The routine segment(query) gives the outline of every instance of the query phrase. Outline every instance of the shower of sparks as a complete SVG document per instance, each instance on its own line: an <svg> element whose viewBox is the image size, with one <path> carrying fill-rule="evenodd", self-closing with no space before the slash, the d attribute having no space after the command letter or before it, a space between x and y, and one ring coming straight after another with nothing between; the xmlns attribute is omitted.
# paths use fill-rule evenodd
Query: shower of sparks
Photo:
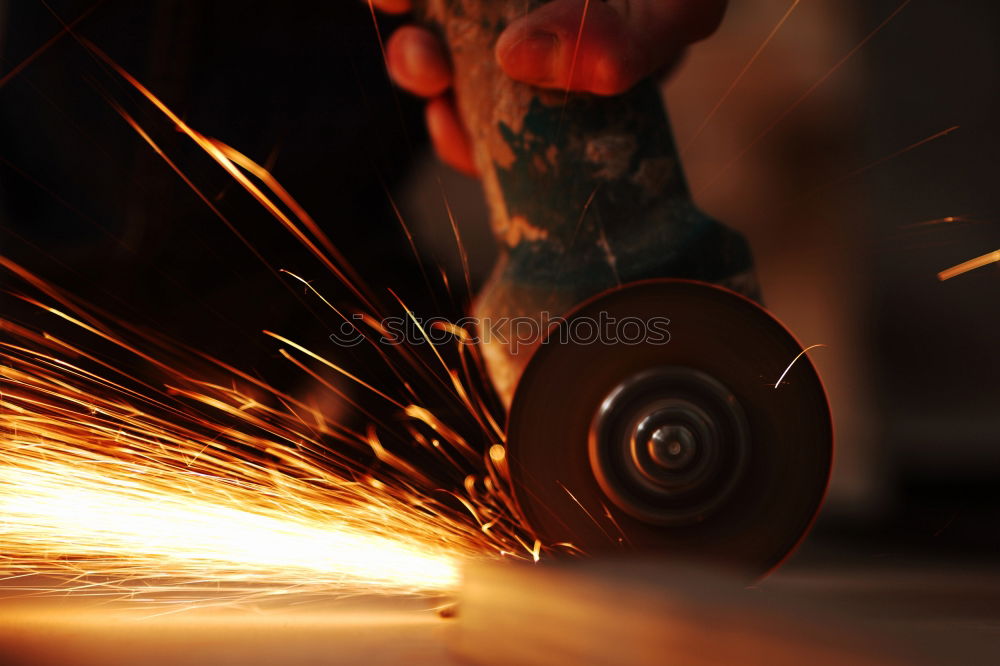
<svg viewBox="0 0 1000 666"><path fill-rule="evenodd" d="M454 590L461 561L473 557L505 556L537 560L543 547L526 528L510 496L503 431L491 411L479 351L466 343L467 331L456 328L459 368L453 368L432 344L433 360L417 347L379 347L380 299L365 285L321 229L265 169L231 147L198 133L92 43L73 36L106 63L219 165L287 231L351 291L360 304L364 336L399 381L395 387L378 387L286 336L265 332L280 345L278 353L369 425L355 431L352 418L341 421L247 373L124 322L97 316L80 302L1 256L0 266L28 290L11 294L51 315L59 336L0 319L0 576L7 590L60 591L192 604L243 602L277 597L376 592L438 594ZM240 232L119 103L108 100L125 121L241 240ZM476 428L474 442L420 403L419 384L429 385ZM337 378L348 379L399 415L387 424L338 387ZM331 305L308 279L272 270L299 281L343 321L356 321ZM393 293L394 304L412 318L411 310ZM545 547L573 549L568 543Z"/></svg>
<svg viewBox="0 0 1000 666"><path fill-rule="evenodd" d="M97 582L134 593L196 587L200 583L262 594L359 587L417 591L446 590L455 584L457 558L472 551L469 536L413 499L386 493L374 479L351 478L337 461L323 451L313 431L343 440L349 434L314 412L311 427L236 390L199 381L168 371L163 396L136 391L128 377L112 382L66 359L85 355L64 341L4 323L0 457L0 566L9 579L34 574L65 578L87 589Z"/></svg>
<svg viewBox="0 0 1000 666"><path fill-rule="evenodd" d="M373 427L360 434L293 398L237 372L224 385L198 378L137 350L163 388L119 370L66 340L0 320L0 570L8 589L66 589L93 594L208 601L241 601L291 594L333 594L347 592L442 593L454 589L461 560L497 552L535 558L538 549L517 535L506 512L470 478L459 509L433 499L433 482L384 449ZM458 435L413 404L413 446L424 439L417 427L431 423L436 441L451 445ZM45 307L49 313L127 351L130 344L55 307ZM373 452L383 470L378 478L356 462L363 451ZM498 458L496 449L486 448L483 468ZM38 576L63 582L58 586L37 583ZM7 270L21 270L5 261Z"/></svg>
<svg viewBox="0 0 1000 666"><path fill-rule="evenodd" d="M77 450L12 441L0 473L4 542L14 546L5 558L14 559L25 547L32 558L38 545L60 553L72 553L77 562L71 565L89 573L110 573L99 568L88 572L88 560L121 561L134 569L140 558L151 570L206 577L214 583L237 581L243 584L285 577L292 586L331 590L345 583L371 588L450 591L457 582L456 561L451 553L433 551L422 541L412 542L379 532L366 525L345 527L358 519L328 508L329 501L315 507L293 495L275 507L253 507L247 488L203 480L185 471L149 469L147 463L88 455L77 461ZM363 510L375 520L380 513L375 506ZM56 567L69 565L61 559Z"/></svg>
<svg viewBox="0 0 1000 666"><path fill-rule="evenodd" d="M994 251L964 262L938 273L938 280L944 281L985 266L996 263L1000 263L1000 249Z"/></svg>
<svg viewBox="0 0 1000 666"><path fill-rule="evenodd" d="M773 388L777 389L790 371L797 361L813 349L826 347L826 344L814 344L804 349L798 354L795 357L786 368L775 383Z"/></svg>

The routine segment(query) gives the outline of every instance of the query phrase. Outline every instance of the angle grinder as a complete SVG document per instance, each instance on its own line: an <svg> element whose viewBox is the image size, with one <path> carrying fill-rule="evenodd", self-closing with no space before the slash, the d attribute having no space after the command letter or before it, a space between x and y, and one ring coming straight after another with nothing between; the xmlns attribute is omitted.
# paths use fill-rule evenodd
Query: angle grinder
<svg viewBox="0 0 1000 666"><path fill-rule="evenodd" d="M567 543L588 554L620 553L624 549L733 568L755 577L777 565L805 534L823 499L831 465L832 426L824 390L817 372L795 338L760 305L749 247L741 235L701 213L692 203L656 80L645 80L623 95L610 97L538 89L509 79L496 62L493 51L498 36L511 21L543 4L537 0L421 0L417 13L443 37L453 61L457 107L470 133L501 257L472 307L472 314L499 332L481 346L490 378L508 408L507 459L514 495L524 517L544 544ZM526 343L515 331L526 320L545 333Z"/></svg>

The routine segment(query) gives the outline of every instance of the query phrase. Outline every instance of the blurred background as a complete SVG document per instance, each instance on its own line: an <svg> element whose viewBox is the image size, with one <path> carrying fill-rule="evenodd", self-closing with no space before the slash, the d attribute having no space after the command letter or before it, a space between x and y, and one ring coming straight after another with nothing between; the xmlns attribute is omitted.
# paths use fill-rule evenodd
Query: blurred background
<svg viewBox="0 0 1000 666"><path fill-rule="evenodd" d="M695 200L710 213L750 236L767 304L805 343L827 345L811 354L829 389L839 443L830 499L802 557L848 557L858 561L995 560L1000 539L1000 311L995 306L1000 280L995 265L941 283L937 272L1000 247L998 76L1000 9L995 2L927 0L733 0L720 32L692 50L664 89ZM84 36L109 54L202 134L220 139L265 165L325 229L375 290L392 287L423 316L460 317L468 297L444 288L437 266L454 286L463 281L444 201L450 202L469 253L475 287L488 273L495 256L478 183L440 167L427 148L420 103L393 88L386 77L372 16L363 2L48 0L0 0L0 208L2 253L52 282L138 326L161 332L304 394L309 393L258 331L291 332L301 343L329 351L330 320L301 288L272 272L283 267L314 281L336 304L350 304L350 296L217 168L76 41ZM243 243L119 117L107 100L125 104L242 235ZM335 351L348 368L378 371L362 350ZM421 261L415 258L393 209L395 201L414 234ZM4 311L29 320L35 316L7 298ZM960 129L910 150L905 149L956 125ZM401 22L379 17L383 38ZM73 34L49 41L73 21Z"/></svg>

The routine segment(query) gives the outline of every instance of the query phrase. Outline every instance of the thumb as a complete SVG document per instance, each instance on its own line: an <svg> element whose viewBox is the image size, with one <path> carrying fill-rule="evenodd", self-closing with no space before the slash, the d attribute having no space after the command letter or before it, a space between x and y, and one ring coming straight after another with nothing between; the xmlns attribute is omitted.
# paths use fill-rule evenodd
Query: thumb
<svg viewBox="0 0 1000 666"><path fill-rule="evenodd" d="M510 24L496 44L496 56L502 68L512 78L537 86L612 95L623 93L640 80L675 61L688 45L711 34L718 25L725 10L726 0L553 0Z"/></svg>

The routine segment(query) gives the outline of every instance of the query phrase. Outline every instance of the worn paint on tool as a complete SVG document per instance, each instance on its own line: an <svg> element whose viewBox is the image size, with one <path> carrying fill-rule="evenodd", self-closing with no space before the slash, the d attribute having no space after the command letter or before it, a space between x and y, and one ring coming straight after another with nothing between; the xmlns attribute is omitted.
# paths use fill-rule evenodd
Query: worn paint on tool
<svg viewBox="0 0 1000 666"><path fill-rule="evenodd" d="M489 205L492 229L500 245L500 261L473 306L473 315L487 318L539 317L543 311L558 316L596 293L625 282L658 277L679 277L725 284L756 297L750 251L742 236L699 212L691 200L656 81L647 79L625 95L608 97L542 90L510 80L498 66L492 49L505 26L541 3L536 0L425 0L418 10L444 35L454 62L456 98L461 115L472 136L475 158ZM485 344L484 354L492 380L507 401L532 349L515 352L503 343Z"/></svg>

